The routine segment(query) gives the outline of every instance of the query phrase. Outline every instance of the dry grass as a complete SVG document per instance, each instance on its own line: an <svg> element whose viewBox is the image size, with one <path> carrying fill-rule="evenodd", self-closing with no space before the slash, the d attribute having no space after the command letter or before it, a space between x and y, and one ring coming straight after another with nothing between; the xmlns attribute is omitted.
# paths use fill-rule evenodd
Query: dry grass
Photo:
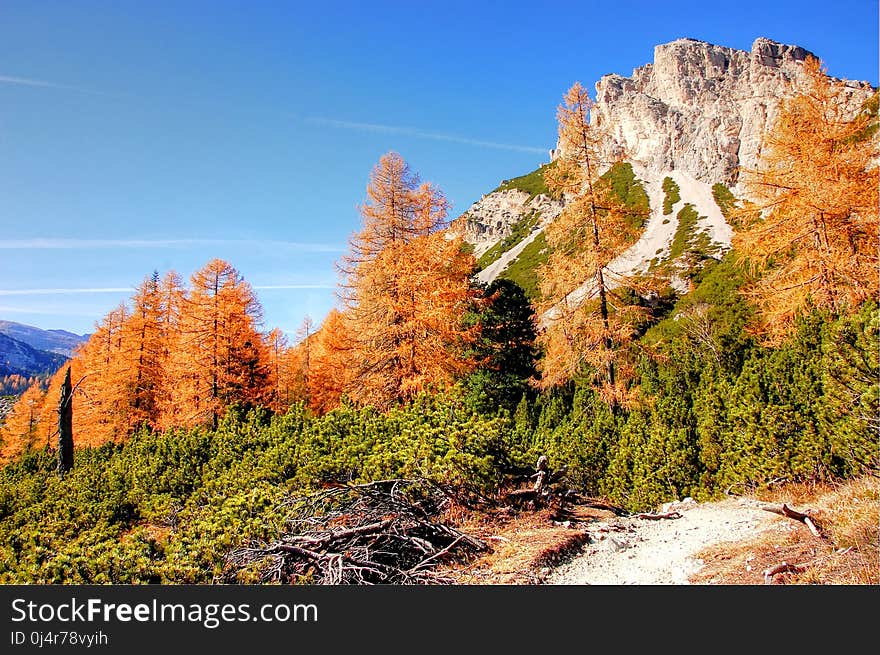
<svg viewBox="0 0 880 655"><path fill-rule="evenodd" d="M698 554L706 564L690 581L699 584L765 584L764 570L785 562L802 566L802 572L774 575L774 583L797 584L880 585L880 480L872 476L836 485L791 484L758 495L759 500L777 503L784 502L801 511L809 509L826 538L817 538L801 523L780 516L777 527L750 541L714 546Z"/></svg>
<svg viewBox="0 0 880 655"><path fill-rule="evenodd" d="M613 517L612 513L590 508L575 506L566 513L566 522L557 521L557 513L553 509L516 513L499 513L492 515L471 516L460 526L465 532L479 537L490 545L491 551L453 572L458 584L540 584L550 571L550 567L580 550L589 538L581 524L595 520L606 520Z"/></svg>

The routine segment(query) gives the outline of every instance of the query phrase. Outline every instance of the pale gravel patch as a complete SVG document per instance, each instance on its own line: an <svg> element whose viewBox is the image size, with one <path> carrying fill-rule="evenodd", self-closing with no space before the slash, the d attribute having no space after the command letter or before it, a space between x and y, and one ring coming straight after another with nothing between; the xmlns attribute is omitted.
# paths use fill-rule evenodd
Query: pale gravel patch
<svg viewBox="0 0 880 655"><path fill-rule="evenodd" d="M678 226L677 213L688 203L692 204L700 217L696 228L707 233L711 241L717 244L722 252L730 249L732 230L724 218L714 199L711 186L694 178L682 170L668 171L659 175L649 175L634 164L635 176L641 180L648 195L651 213L642 233L636 242L608 265L605 271L605 280L608 287L615 288L632 276L648 272L651 260L667 256ZM663 215L663 204L665 193L662 188L663 179L670 176L679 186L680 200L673 205L671 214ZM589 280L569 294L569 301L577 305L597 295L594 280ZM673 284L681 292L687 292L687 285L680 280L673 280ZM541 318L545 322L553 319L555 315L552 309Z"/></svg>
<svg viewBox="0 0 880 655"><path fill-rule="evenodd" d="M495 280L508 266L511 262L515 260L532 241L543 231L543 227L536 227L514 247L504 253L494 262L478 273L476 277L479 281L488 284Z"/></svg>
<svg viewBox="0 0 880 655"><path fill-rule="evenodd" d="M747 540L773 527L776 522L772 515L736 500L731 499L714 503L684 505L676 504L671 509L681 512L683 518L654 521L629 517L588 525L591 541L578 556L553 571L545 580L546 584L569 585L687 585L689 578L704 565L695 555L707 547L721 543Z"/></svg>

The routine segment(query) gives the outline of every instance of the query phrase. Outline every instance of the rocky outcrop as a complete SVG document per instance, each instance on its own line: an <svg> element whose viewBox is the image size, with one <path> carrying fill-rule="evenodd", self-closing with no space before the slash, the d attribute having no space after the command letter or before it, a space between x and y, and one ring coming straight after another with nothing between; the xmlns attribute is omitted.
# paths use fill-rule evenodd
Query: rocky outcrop
<svg viewBox="0 0 880 655"><path fill-rule="evenodd" d="M681 39L655 47L654 62L633 70L632 76L606 75L596 84L596 101L591 121L609 128L613 141L609 146L609 158L622 156L650 174L674 170L683 170L699 181L736 186L739 167L751 168L757 165L763 132L772 125L782 98L792 93L804 78L803 63L811 53L798 46L780 44L765 38L758 38L749 52L689 39ZM855 109L874 91L868 83L846 82Z"/></svg>
<svg viewBox="0 0 880 655"><path fill-rule="evenodd" d="M509 189L488 194L469 208L455 223L456 232L462 235L465 241L475 245L475 254L479 256L495 243L510 234L514 225L532 215L538 215L538 225L544 225L556 218L562 210L563 203L543 194L532 196L528 193L519 189Z"/></svg>

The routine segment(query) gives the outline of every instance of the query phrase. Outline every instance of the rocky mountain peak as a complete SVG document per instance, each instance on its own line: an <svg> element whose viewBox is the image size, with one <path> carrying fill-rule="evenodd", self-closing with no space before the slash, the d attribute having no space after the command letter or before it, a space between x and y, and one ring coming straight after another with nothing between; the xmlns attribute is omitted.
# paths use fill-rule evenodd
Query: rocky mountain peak
<svg viewBox="0 0 880 655"><path fill-rule="evenodd" d="M772 124L782 98L791 94L799 80L803 79L803 63L812 53L799 46L782 44L762 37L755 40L749 52L686 38L655 46L654 61L634 70L632 76L605 75L596 83L596 102L591 120L609 126L613 138L608 158L625 157L646 174L681 169L698 180L711 184L720 182L732 187L737 183L739 167L751 168L757 164L763 132ZM854 106L864 101L873 90L867 82L848 85Z"/></svg>
<svg viewBox="0 0 880 655"><path fill-rule="evenodd" d="M655 46L653 61L635 69L629 77L609 73L596 82L596 101L591 113L591 121L606 128L610 136L603 158L607 164L621 159L631 164L633 173L650 199L651 217L639 242L613 264L619 274L646 269L655 259L668 257L679 224L678 213L689 206L699 215L693 229L705 235L718 255L730 248L732 232L714 198L713 184L722 183L739 197L743 191L738 185L740 170L758 167L763 137L775 120L782 100L796 92L806 77L804 63L813 54L800 46L782 44L761 36L747 51L685 37ZM538 233L562 211L563 202L551 200L533 178L539 177L543 168L505 183L473 205L457 222L457 231L474 246L475 255L482 258L480 279L487 282L499 276L522 254L532 268L540 261ZM868 82L845 81L844 89L854 114L875 91ZM671 213L662 211L665 197L663 185L667 179L679 186L680 196ZM551 160L560 157L559 147L551 152Z"/></svg>

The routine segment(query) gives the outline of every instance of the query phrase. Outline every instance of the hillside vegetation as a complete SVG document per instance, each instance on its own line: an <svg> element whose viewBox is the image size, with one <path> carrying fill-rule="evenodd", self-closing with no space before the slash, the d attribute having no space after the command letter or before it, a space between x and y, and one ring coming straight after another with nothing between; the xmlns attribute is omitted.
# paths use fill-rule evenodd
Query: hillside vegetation
<svg viewBox="0 0 880 655"><path fill-rule="evenodd" d="M608 184L614 195L625 207L627 220L638 230L643 226L649 209L649 200L642 182L636 178L631 164L626 162L616 162L599 178L602 182ZM540 299L538 269L548 261L551 251L545 236L542 232L500 273L499 278L514 282L523 289L530 300L537 303ZM478 270L485 268L523 240L534 228L540 217L531 212L514 225L509 236L501 240L480 257L477 263ZM505 183L527 191L542 189L539 193L551 195L544 181L542 187L533 180L539 172L543 178L550 165L546 165L537 170Z"/></svg>
<svg viewBox="0 0 880 655"><path fill-rule="evenodd" d="M528 193L531 198L542 194L549 195L550 193L545 177L545 173L554 167L553 162L543 165L534 171L521 176L502 181L502 182L493 192L505 191L515 189Z"/></svg>
<svg viewBox="0 0 880 655"><path fill-rule="evenodd" d="M464 389L441 396L426 396L388 413L344 406L319 418L298 404L279 417L264 411L230 411L216 429L138 431L123 443L78 450L74 471L59 480L53 454L37 447L0 471L0 579L4 582L209 582L223 577L226 551L249 539L271 540L282 531L280 504L286 493L353 481L420 476L441 482L465 500L499 495L507 479L531 467L539 454L546 454L554 466L570 465L568 480L574 488L636 511L676 497L716 498L732 485L756 488L778 479L828 480L855 475L877 464L875 432L860 416L877 416L877 343L880 313L872 303L851 319L831 320L818 313L804 320L790 344L780 348L763 348L742 330L750 312L739 295L729 258L706 275L696 290L647 332L643 340L657 354L641 358L638 378L645 401L642 406L614 414L591 387L575 383L536 395L526 393L512 409L489 410ZM864 362L860 371L849 368L853 361ZM855 402L858 411L844 411Z"/></svg>

